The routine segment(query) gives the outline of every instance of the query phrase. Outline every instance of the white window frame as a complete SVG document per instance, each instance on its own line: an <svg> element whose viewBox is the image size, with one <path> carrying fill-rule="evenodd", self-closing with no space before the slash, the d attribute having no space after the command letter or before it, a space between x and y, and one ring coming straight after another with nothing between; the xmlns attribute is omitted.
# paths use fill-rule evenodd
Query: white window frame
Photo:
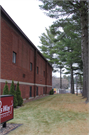
<svg viewBox="0 0 89 135"><path fill-rule="evenodd" d="M12 62L15 63L16 63L16 54L13 50L13 58Z"/></svg>

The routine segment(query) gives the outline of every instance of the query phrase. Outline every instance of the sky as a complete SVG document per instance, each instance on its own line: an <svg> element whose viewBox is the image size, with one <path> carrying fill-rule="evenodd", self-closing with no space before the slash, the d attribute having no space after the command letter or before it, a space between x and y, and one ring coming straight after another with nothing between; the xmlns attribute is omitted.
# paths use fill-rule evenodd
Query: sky
<svg viewBox="0 0 89 135"><path fill-rule="evenodd" d="M46 28L50 28L48 27L53 24L51 23L55 20L47 16L46 15L43 10L41 10L39 6L42 3L38 0L0 0L0 4L4 9L10 16L21 29L25 34L32 42L37 48L38 45L42 45L40 43L39 35L40 37L42 33L46 32L45 29ZM55 73L51 74L58 77L61 75L57 72Z"/></svg>

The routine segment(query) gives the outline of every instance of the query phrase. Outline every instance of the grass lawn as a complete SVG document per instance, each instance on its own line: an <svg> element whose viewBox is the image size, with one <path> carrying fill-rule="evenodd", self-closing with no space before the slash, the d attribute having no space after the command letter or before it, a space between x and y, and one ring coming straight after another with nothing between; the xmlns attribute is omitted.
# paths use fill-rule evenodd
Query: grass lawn
<svg viewBox="0 0 89 135"><path fill-rule="evenodd" d="M77 95L71 94L55 94L57 95L52 95L45 97L44 98L29 102L29 103L24 104L24 106L14 110L14 119L8 122L11 123L15 123L24 124L8 134L11 135L89 135L89 103L87 104L84 103L85 99L82 99L81 95L75 96Z"/></svg>

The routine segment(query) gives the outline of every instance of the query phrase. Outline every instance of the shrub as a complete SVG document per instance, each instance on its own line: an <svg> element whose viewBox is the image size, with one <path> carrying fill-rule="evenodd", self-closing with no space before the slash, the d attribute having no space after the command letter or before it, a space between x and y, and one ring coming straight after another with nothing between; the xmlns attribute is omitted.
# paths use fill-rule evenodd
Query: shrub
<svg viewBox="0 0 89 135"><path fill-rule="evenodd" d="M21 92L19 88L19 81L17 84L16 93L18 104L18 106L21 106L23 102L23 100L21 96Z"/></svg>
<svg viewBox="0 0 89 135"><path fill-rule="evenodd" d="M9 91L7 83L7 82L6 80L5 85L3 91L3 95L9 95Z"/></svg>
<svg viewBox="0 0 89 135"><path fill-rule="evenodd" d="M49 95L53 95L54 94L54 90L52 89L49 93Z"/></svg>
<svg viewBox="0 0 89 135"><path fill-rule="evenodd" d="M14 89L14 81L12 79L12 84L11 85L9 94L14 96L14 108L16 108L18 104L18 103L15 90Z"/></svg>

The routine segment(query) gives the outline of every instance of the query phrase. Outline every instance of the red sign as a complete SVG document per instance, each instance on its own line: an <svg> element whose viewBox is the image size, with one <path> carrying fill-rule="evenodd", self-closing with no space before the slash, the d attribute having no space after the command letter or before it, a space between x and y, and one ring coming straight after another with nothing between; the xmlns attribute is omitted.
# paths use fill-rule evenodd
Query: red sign
<svg viewBox="0 0 89 135"><path fill-rule="evenodd" d="M0 123L3 123L11 119L13 119L13 96L9 95L4 95L0 96Z"/></svg>

